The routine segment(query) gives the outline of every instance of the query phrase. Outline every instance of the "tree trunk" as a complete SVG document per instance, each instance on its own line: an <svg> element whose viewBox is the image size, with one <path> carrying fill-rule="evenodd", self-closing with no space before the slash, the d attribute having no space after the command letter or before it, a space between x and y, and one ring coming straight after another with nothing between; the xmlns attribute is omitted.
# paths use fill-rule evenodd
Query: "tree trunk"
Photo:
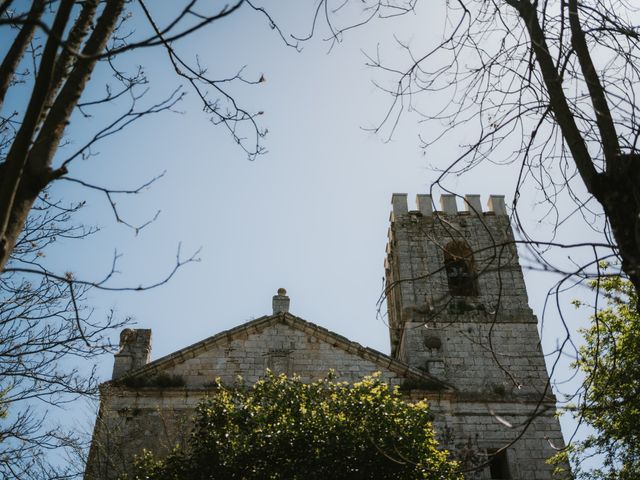
<svg viewBox="0 0 640 480"><path fill-rule="evenodd" d="M17 35L7 53L0 67L0 108L2 107L6 93L13 79L15 72L34 33L36 26L35 22L42 16L45 6L44 0L35 0L27 16L27 23L21 27Z"/></svg>
<svg viewBox="0 0 640 480"><path fill-rule="evenodd" d="M58 40L50 36L44 51L32 97L23 123L12 145L0 174L0 270L4 269L31 209L40 192L52 181L66 173L64 169L53 170L51 165L66 126L90 77L99 55L103 52L124 7L125 0L108 0L96 24L72 70L67 76L65 72L69 59L64 59L66 54L57 57ZM78 46L89 25L88 16L91 12L93 2L86 2L78 19L70 30L72 36L69 40L69 46ZM74 1L63 1L58 10L51 33L61 39ZM63 75L64 81L56 97L55 93L63 79L54 78L55 73Z"/></svg>
<svg viewBox="0 0 640 480"><path fill-rule="evenodd" d="M595 197L601 204L609 221L622 263L622 268L636 289L640 294L640 155L634 154L632 155L619 155L615 167L600 175L594 186L593 193Z"/></svg>
<svg viewBox="0 0 640 480"><path fill-rule="evenodd" d="M638 189L640 184L640 156L620 154L616 130L611 117L604 90L595 70L579 20L576 0L569 0L569 12L573 47L579 59L581 70L587 86L596 117L606 163L606 172L597 171L582 134L577 126L562 86L562 80L550 54L544 33L538 19L535 5L523 0L506 0L509 5L516 9L525 23L537 63L540 68L550 100L550 107L586 188L601 204L610 224L617 247L623 270L640 295L640 194Z"/></svg>

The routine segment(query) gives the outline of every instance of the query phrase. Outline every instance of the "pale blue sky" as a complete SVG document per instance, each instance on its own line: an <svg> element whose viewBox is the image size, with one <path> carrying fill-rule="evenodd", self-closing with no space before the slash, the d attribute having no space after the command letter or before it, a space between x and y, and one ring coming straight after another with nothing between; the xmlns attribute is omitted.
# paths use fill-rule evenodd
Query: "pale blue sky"
<svg viewBox="0 0 640 480"><path fill-rule="evenodd" d="M72 164L69 175L115 188L133 188L166 169L168 174L141 196L120 200L121 214L134 223L150 218L160 208L159 219L136 236L128 229L115 223L105 198L61 182L51 192L67 199L87 198L88 204L82 216L86 223L99 225L102 230L92 240L63 246L48 255L54 264L81 277L98 277L109 269L114 248L123 255L114 284L136 285L155 281L171 268L179 242L185 255L201 247L201 262L184 267L170 283L147 293L91 293L89 302L100 316L113 306L121 316L133 316L138 327L153 329L153 359L271 311L271 298L279 287L285 287L291 298L291 312L361 343L389 353L387 327L376 318L376 304L381 292L391 193L408 192L411 202L417 193L425 193L436 176L428 167L452 159L458 151L458 143L441 144L424 155L418 146L418 133L446 128L436 123L418 125L416 116L405 116L390 143L362 130L383 117L388 99L371 81L387 81L366 66L362 50L373 52L379 43L387 59L402 62L402 51L391 43L394 33L420 47L432 45L442 30L443 16L424 1L413 16L371 24L351 33L328 54L328 44L317 38L305 44L302 53L286 47L260 16L247 9L175 45L190 60L197 54L215 77L226 77L246 64L245 74L257 78L264 73L266 83L235 88L238 100L250 110L263 110L262 125L270 130L263 143L269 152L250 163L223 128L211 126L187 85L188 96L178 107L184 114L165 113L142 121L97 147L98 156ZM478 169L448 184L459 193L481 194L484 205L489 194L504 194L510 202L514 187L514 169L497 167ZM171 72L165 53L158 49L135 52L120 61L133 65L143 63L151 79L149 100L158 99L181 83ZM311 3L295 2L297 10L283 3L273 13L285 33L304 33L311 21ZM525 271L532 309L539 315L552 277ZM75 118L68 131L75 145L113 113L108 111L90 119ZM544 346L551 350L561 332L552 311L547 318ZM85 98L101 93L105 73L98 71ZM104 380L110 379L112 357L100 358L99 370ZM525 192L521 205L534 205L535 193ZM548 228L531 215L532 228Z"/></svg>

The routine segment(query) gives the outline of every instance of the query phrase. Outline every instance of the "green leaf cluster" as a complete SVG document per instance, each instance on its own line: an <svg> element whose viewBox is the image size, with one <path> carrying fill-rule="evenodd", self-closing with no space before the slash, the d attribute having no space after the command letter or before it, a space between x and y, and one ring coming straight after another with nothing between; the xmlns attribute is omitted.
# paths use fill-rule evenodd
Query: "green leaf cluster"
<svg viewBox="0 0 640 480"><path fill-rule="evenodd" d="M423 402L412 404L403 401L397 389L391 389L375 375L355 384L339 383L327 378L307 384L296 377L277 376L269 374L250 388L239 384L229 389L218 382L216 392L197 407L194 427L187 445L177 447L163 459L147 452L137 459L132 477L137 480L266 479L401 479L458 480L457 464L450 460L447 452L438 449L427 404Z"/></svg>
<svg viewBox="0 0 640 480"><path fill-rule="evenodd" d="M580 349L577 367L585 373L583 402L577 406L577 417L598 431L573 447L573 457L578 462L587 457L595 454L602 459L601 466L593 469L581 468L578 463L578 475L584 478L631 480L640 479L640 316L636 307L638 300L636 291L630 282L619 277L601 277L593 286L607 299L607 306L592 317L591 326L584 331L586 344Z"/></svg>

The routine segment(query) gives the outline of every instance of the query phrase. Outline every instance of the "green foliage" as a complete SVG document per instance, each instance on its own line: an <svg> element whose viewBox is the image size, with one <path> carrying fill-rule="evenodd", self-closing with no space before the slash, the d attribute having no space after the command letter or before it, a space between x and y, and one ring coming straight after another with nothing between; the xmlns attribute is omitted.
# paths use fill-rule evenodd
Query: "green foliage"
<svg viewBox="0 0 640 480"><path fill-rule="evenodd" d="M426 403L410 404L403 402L397 389L392 390L375 376L354 384L337 383L328 378L307 385L297 378L269 374L249 389L239 385L231 390L218 383L216 393L201 403L197 409L193 431L186 446L177 446L166 458L157 458L148 452L137 459L132 478L137 480L268 479L382 479L416 479L451 480L463 478L456 472L457 464L449 460L447 451L438 450Z"/></svg>
<svg viewBox="0 0 640 480"><path fill-rule="evenodd" d="M578 465L578 475L582 478L636 480L640 478L640 316L636 308L637 294L629 281L616 277L601 278L597 286L607 300L607 306L592 317L592 325L584 332L586 344L580 350L580 357L576 366L586 374L584 386L584 399L577 409L577 417L596 429L596 433L573 447L572 456ZM579 461L593 454L600 455L603 459L601 467L590 470L580 468Z"/></svg>

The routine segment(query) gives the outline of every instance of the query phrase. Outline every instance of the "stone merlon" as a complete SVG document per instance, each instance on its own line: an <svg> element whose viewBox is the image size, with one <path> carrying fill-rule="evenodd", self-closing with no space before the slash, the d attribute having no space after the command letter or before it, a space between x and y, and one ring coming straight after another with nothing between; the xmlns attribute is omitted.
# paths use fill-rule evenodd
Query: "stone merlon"
<svg viewBox="0 0 640 480"><path fill-rule="evenodd" d="M464 210L458 210L458 206L457 201L458 195L450 194L442 194L440 197L440 210L435 213L450 215L463 214L478 214L507 215L504 197L503 195L489 195L486 209L482 208L480 195L474 194L468 194L463 197ZM407 201L407 194L403 193L394 193L392 196L392 204L391 221L401 218L409 213ZM434 214L432 195L426 194L418 194L416 197L416 203L417 211L424 216L428 217Z"/></svg>

